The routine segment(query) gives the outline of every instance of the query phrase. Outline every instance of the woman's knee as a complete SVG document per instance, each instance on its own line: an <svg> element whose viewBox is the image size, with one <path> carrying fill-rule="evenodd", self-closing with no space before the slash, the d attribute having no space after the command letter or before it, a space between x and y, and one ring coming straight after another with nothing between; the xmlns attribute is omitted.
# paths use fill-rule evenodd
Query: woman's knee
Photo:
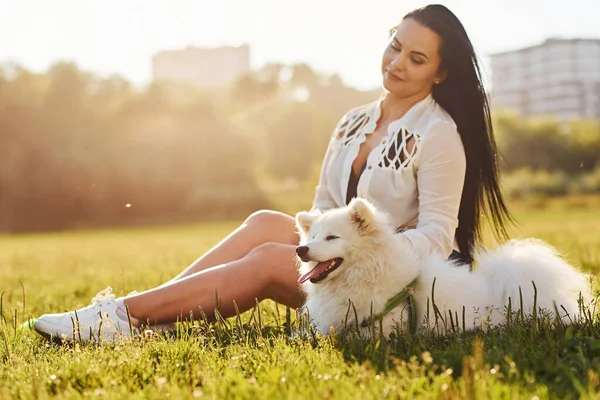
<svg viewBox="0 0 600 400"><path fill-rule="evenodd" d="M246 219L245 224L250 225L271 226L283 224L289 220L289 216L280 212L271 210L260 210L253 213Z"/></svg>
<svg viewBox="0 0 600 400"><path fill-rule="evenodd" d="M251 259L251 264L257 269L257 273L272 280L273 278L277 279L282 274L289 274L291 270L294 275L297 274L296 254L294 245L284 244L272 242L267 242L257 246L246 255Z"/></svg>
<svg viewBox="0 0 600 400"><path fill-rule="evenodd" d="M265 242L273 242L295 244L297 241L297 237L294 218L286 214L280 212L269 210L260 210L250 215L244 223L245 226L256 231L256 235L260 235Z"/></svg>
<svg viewBox="0 0 600 400"><path fill-rule="evenodd" d="M263 292L263 297L281 301L288 305L288 300L281 298L285 293L289 293L294 298L298 297L298 286L297 282L298 276L296 259L295 246L272 242L268 242L257 246L246 256L251 258L251 264L255 269L255 274L261 278L264 286Z"/></svg>
<svg viewBox="0 0 600 400"><path fill-rule="evenodd" d="M271 262L277 262L276 260L280 258L282 254L289 252L290 251L286 251L289 246L284 244L273 242L265 242L255 247L248 253L247 257L250 257L254 260L260 262L260 265L265 265L265 266Z"/></svg>

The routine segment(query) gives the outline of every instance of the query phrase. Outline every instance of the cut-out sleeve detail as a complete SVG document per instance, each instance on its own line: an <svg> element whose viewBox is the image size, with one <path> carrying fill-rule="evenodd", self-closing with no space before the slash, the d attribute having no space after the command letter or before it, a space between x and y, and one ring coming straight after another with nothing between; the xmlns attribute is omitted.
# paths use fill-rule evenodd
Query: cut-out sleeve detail
<svg viewBox="0 0 600 400"><path fill-rule="evenodd" d="M416 156L420 141L420 137L402 127L392 138L383 151L378 162L379 167L384 168L390 168L395 170L399 170L408 167ZM408 146L412 139L412 147L409 152Z"/></svg>
<svg viewBox="0 0 600 400"><path fill-rule="evenodd" d="M349 146L359 135L360 130L369 122L369 116L365 113L361 113L352 118L349 126L345 132L344 139L344 145Z"/></svg>

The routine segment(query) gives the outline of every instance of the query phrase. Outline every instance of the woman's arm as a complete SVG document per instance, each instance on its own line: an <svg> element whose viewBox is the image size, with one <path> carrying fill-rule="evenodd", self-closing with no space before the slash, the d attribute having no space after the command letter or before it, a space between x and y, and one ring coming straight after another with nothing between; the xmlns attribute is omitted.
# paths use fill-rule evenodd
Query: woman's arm
<svg viewBox="0 0 600 400"><path fill-rule="evenodd" d="M458 215L466 171L466 157L461 139L455 127L445 122L439 122L428 135L424 137L417 149L418 154L416 160L419 207L418 212L418 223L416 228L402 232L399 236L408 239L420 254L426 254L436 252L447 258L453 250L455 234L458 223Z"/></svg>

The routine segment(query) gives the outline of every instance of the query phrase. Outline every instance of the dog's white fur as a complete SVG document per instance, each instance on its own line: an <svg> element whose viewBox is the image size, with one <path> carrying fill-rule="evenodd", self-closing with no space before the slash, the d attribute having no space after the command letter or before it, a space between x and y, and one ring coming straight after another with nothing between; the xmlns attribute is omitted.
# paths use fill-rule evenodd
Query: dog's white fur
<svg viewBox="0 0 600 400"><path fill-rule="evenodd" d="M471 272L469 265L460 266L437 255L418 254L407 239L395 233L386 215L364 199L357 198L345 207L321 213L300 212L296 216L296 222L301 238L300 245L309 247L303 263L300 259L299 272L303 274L311 270L318 262L343 257L343 263L324 280L317 283L306 282L301 286L306 294L305 312L307 308L311 321L319 332L328 335L331 326L337 331L356 326L353 308L348 315L349 300L356 310L358 322L383 309L387 301L417 278L414 291L418 328L434 325L434 314L431 296L435 278L434 302L443 317L437 321L440 332L447 332L453 324L462 327L464 305L465 329L494 326L505 321L510 297L513 311L520 310L521 296L525 316L532 314L534 305L534 280L537 291L537 308L554 314L555 307L566 321L577 319L580 315L580 298L587 305L592 299L589 277L577 271L561 258L552 247L537 239L511 240L493 251L486 251L475 255L475 266ZM383 334L387 336L397 326L403 332L408 328L408 313L404 302L382 319ZM372 328L360 328L367 332ZM379 321L374 326L379 329ZM448 317L451 311L453 320Z"/></svg>

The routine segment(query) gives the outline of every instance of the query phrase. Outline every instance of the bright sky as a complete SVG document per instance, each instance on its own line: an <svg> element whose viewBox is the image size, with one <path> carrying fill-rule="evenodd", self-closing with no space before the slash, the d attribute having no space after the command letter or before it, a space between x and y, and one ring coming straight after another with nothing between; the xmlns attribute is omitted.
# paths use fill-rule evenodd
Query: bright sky
<svg viewBox="0 0 600 400"><path fill-rule="evenodd" d="M251 64L257 68L269 62L306 62L315 69L327 73L338 73L347 84L361 88L373 88L380 85L380 59L386 43L388 28L396 24L406 12L428 3L413 0L48 0L0 0L0 62L14 61L33 71L44 71L56 60L73 60L82 68L102 75L119 74L136 84L145 84L151 79L151 56L160 50L181 48L191 45L208 47L244 43L251 45ZM461 19L485 65L488 54L539 43L548 37L587 37L600 38L600 0L452 0L442 2Z"/></svg>

